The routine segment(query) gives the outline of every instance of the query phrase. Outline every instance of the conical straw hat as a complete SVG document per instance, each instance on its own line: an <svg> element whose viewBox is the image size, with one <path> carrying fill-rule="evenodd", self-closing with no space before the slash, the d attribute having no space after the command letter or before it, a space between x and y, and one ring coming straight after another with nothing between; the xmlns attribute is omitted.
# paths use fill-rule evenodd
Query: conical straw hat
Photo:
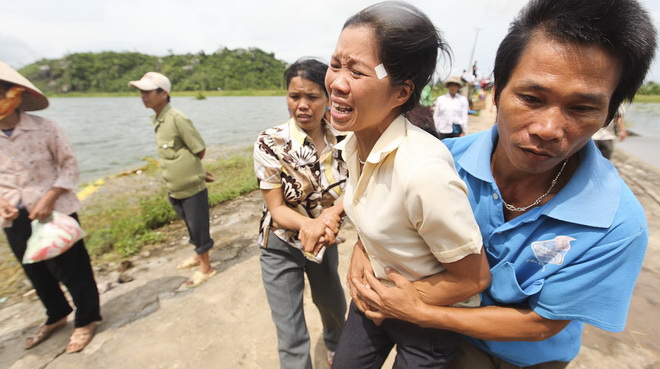
<svg viewBox="0 0 660 369"><path fill-rule="evenodd" d="M22 102L18 108L24 111L33 111L45 109L49 104L48 100L44 94L27 79L5 63L0 60L0 81L4 81L12 84L19 85L26 88L22 95Z"/></svg>

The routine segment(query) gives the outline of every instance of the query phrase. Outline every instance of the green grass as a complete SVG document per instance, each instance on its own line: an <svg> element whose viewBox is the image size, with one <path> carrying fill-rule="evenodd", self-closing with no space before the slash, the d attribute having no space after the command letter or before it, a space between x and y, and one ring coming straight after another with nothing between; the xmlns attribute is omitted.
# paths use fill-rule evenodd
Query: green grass
<svg viewBox="0 0 660 369"><path fill-rule="evenodd" d="M138 177L128 178L127 184L128 188L119 188L106 197L92 195L86 200L79 214L83 227L88 233L85 242L94 264L102 264L112 261L118 261L140 252L147 245L157 246L167 241L166 231L162 229L177 218L166 196L166 191L160 179L160 172L156 160L147 160L148 164L143 168L143 173ZM251 147L233 151L225 156L217 159L205 158L203 162L207 170L213 174L216 181L208 184L210 205L215 206L221 203L252 191L258 188L254 174ZM11 252L5 238L0 236L0 297L12 297L19 296L31 289L31 285L23 283L26 278L19 263ZM106 186L112 186L115 182L108 180ZM137 188L131 188L132 183Z"/></svg>
<svg viewBox="0 0 660 369"><path fill-rule="evenodd" d="M168 200L164 185L149 192L140 194L130 193L119 195L112 199L83 208L80 213L81 221L88 233L86 240L87 247L91 255L111 259L127 257L138 253L144 245L162 243L165 237L156 230L178 219ZM204 160L206 168L215 177L215 182L208 184L210 206L215 206L258 188L254 175L252 156L246 150L244 152L216 160ZM147 175L160 175L154 164L149 164L145 171Z"/></svg>
<svg viewBox="0 0 660 369"><path fill-rule="evenodd" d="M633 102L640 103L660 103L660 95L643 95L637 94L634 99Z"/></svg>
<svg viewBox="0 0 660 369"><path fill-rule="evenodd" d="M214 90L208 91L174 91L170 94L174 97L184 96L185 97L195 97L202 95L206 97L213 96L286 96L286 90L224 90L220 91ZM66 97L119 97L140 96L137 90L133 91L125 92L74 92L53 94L49 94L49 97L65 98Z"/></svg>

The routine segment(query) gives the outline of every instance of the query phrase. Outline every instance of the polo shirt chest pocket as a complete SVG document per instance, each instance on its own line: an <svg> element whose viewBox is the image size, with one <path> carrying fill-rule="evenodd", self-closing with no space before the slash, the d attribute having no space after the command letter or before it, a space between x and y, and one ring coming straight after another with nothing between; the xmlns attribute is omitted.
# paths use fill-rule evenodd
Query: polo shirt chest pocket
<svg viewBox="0 0 660 369"><path fill-rule="evenodd" d="M162 158L172 160L172 159L176 159L178 155L176 148L175 150L174 140L165 140L163 141L159 141L158 144L158 148L159 154Z"/></svg>

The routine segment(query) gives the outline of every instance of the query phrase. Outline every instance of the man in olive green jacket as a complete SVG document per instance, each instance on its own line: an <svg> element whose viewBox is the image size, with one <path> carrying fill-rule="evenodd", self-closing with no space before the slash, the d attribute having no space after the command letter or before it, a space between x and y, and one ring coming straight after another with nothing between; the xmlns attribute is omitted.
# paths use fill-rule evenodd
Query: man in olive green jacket
<svg viewBox="0 0 660 369"><path fill-rule="evenodd" d="M204 169L201 162L205 152L205 144L199 133L188 118L181 112L169 106L171 83L167 77L157 72L148 72L139 81L130 81L128 85L139 89L145 107L153 109L156 115L152 117L159 154L159 160L168 193L169 200L177 214L185 221L190 235L190 243L194 245L196 255L180 263L178 268L186 268L200 265L198 269L186 285L190 287L199 286L217 273L210 265L209 252L215 242L210 238L208 192L205 184L214 180Z"/></svg>

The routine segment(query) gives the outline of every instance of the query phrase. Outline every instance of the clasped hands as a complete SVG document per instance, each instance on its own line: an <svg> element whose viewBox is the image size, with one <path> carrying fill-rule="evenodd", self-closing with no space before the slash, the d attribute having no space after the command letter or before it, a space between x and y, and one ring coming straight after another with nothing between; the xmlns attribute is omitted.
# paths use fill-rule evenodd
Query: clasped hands
<svg viewBox="0 0 660 369"><path fill-rule="evenodd" d="M321 248L334 244L342 221L341 217L331 207L323 210L320 216L316 218L310 218L302 224L299 230L298 238L301 242L304 251L312 254L317 255Z"/></svg>

